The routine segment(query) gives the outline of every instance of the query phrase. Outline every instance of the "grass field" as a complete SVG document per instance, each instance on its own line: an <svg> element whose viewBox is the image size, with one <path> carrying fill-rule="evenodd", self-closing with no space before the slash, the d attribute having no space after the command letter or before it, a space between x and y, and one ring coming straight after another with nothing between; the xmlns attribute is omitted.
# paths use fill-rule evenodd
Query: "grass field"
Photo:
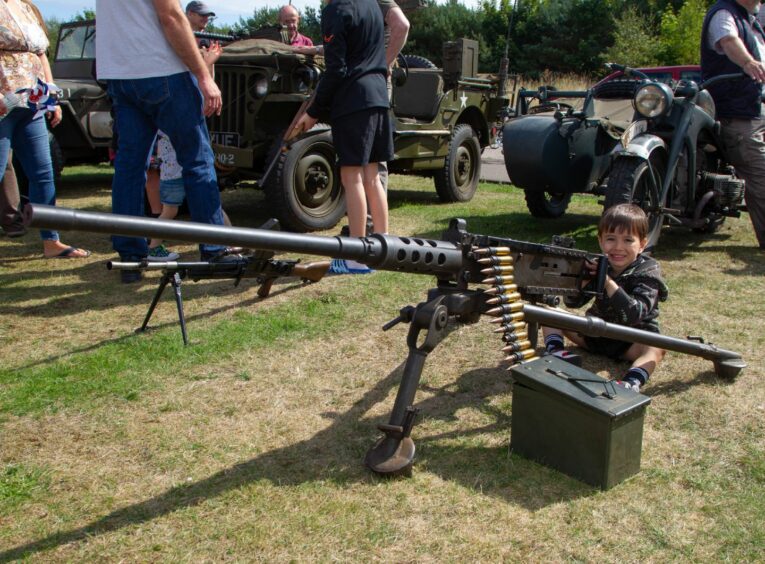
<svg viewBox="0 0 765 564"><path fill-rule="evenodd" d="M136 335L160 275L150 275L140 284L125 286L104 265L113 257L108 236L63 232L62 240L94 250L88 261L44 260L36 233L15 241L0 237L0 522L0 562L24 559L34 562L142 561L379 561L408 562L521 561L654 562L679 561L762 561L765 548L765 339L762 332L765 254L757 251L748 217L728 220L719 233L705 237L679 229L664 231L657 254L672 292L660 315L664 332L673 336L700 335L724 348L740 351L749 365L734 383L717 379L708 361L671 352L644 391L652 398L645 422L641 473L608 491L601 491L509 452L512 389L497 339L486 322L455 328L428 360L416 400L422 414L413 434L418 450L412 479L383 480L363 469L362 460L390 411L406 357L406 325L384 332L379 329L406 305L423 301L433 278L384 272L362 277L332 277L307 287L290 280L276 283L270 298L261 300L248 280L235 289L228 280L183 284L191 346L183 347L172 298L166 294L154 315L151 333ZM394 175L390 184L391 231L397 234L438 236L452 217L465 217L470 231L546 243L554 233L576 236L578 247L596 251L595 225L601 209L594 197L575 197L564 219L536 221L527 214L521 191L484 183L471 203L439 205L430 181ZM108 212L110 168L72 168L59 191L59 205ZM234 225L257 226L268 217L260 193L238 189L222 195ZM585 366L602 375L618 376L626 366L585 354ZM173 245L189 260L198 256L193 245Z"/></svg>

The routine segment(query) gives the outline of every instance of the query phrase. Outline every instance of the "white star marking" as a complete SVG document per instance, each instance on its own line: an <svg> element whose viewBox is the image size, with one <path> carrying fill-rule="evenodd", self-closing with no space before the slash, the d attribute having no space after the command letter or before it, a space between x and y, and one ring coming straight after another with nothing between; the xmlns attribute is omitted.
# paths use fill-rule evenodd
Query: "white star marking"
<svg viewBox="0 0 765 564"><path fill-rule="evenodd" d="M466 108L466 103L468 99L464 92L460 98L461 102L461 108Z"/></svg>

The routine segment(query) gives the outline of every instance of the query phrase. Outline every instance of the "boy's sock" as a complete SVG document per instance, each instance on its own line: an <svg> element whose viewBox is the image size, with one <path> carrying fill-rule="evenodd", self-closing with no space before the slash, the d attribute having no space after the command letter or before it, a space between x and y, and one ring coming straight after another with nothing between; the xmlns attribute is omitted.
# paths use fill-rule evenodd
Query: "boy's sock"
<svg viewBox="0 0 765 564"><path fill-rule="evenodd" d="M564 349L564 340L562 335L558 334L550 334L545 337L545 348L547 353L553 353Z"/></svg>
<svg viewBox="0 0 765 564"><path fill-rule="evenodd" d="M625 374L622 379L622 381L628 383L632 389L636 391L648 381L649 375L647 371L640 367L631 367Z"/></svg>

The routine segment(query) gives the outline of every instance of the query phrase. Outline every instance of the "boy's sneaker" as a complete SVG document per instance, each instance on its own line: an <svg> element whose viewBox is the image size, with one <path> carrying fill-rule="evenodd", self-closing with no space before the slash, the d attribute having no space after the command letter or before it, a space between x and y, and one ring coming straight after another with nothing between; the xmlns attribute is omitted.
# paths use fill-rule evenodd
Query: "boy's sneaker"
<svg viewBox="0 0 765 564"><path fill-rule="evenodd" d="M332 259L328 273L337 275L344 274L370 274L375 272L374 270L365 265L350 260L340 259Z"/></svg>
<svg viewBox="0 0 765 564"><path fill-rule="evenodd" d="M622 387L635 392L638 393L640 392L640 383L637 379L629 378L628 379L617 381L616 384Z"/></svg>
<svg viewBox="0 0 765 564"><path fill-rule="evenodd" d="M177 260L181 256L177 253L169 250L163 245L161 244L153 248L149 248L147 259L150 262L162 262L173 261Z"/></svg>
<svg viewBox="0 0 765 564"><path fill-rule="evenodd" d="M571 352L564 349L560 349L550 353L553 356L579 367L583 366L582 365L582 357L579 355Z"/></svg>

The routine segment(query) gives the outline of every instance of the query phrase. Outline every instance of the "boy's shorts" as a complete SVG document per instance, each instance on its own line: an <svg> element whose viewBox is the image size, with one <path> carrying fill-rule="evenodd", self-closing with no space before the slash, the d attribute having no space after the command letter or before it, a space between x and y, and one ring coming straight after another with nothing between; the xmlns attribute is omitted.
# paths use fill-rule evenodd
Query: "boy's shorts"
<svg viewBox="0 0 765 564"><path fill-rule="evenodd" d="M615 360L623 360L623 356L633 343L604 337L596 337L584 336L586 346L589 351L605 356Z"/></svg>
<svg viewBox="0 0 765 564"><path fill-rule="evenodd" d="M160 200L163 205L169 205L178 207L181 206L185 198L185 191L183 178L179 176L179 178L167 180L160 180Z"/></svg>
<svg viewBox="0 0 765 564"><path fill-rule="evenodd" d="M342 116L333 120L332 128L333 144L337 153L339 166L363 166L370 163L379 162L386 162L393 159L393 134L388 108L372 108Z"/></svg>

